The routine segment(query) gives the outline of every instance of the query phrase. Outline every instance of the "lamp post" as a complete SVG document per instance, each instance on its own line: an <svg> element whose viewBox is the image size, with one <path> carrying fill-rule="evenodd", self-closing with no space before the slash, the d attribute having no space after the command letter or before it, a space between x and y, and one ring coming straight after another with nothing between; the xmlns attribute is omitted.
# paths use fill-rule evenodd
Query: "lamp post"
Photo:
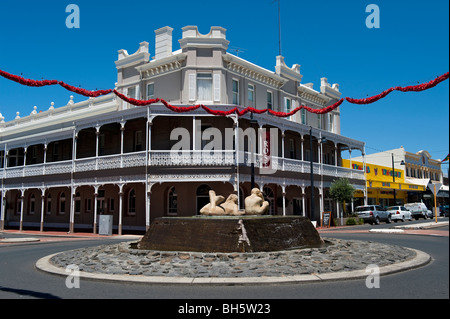
<svg viewBox="0 0 450 319"><path fill-rule="evenodd" d="M254 187L255 189L255 175L254 156L254 145L255 141L251 138L250 139L252 140L251 143L251 191ZM250 123L251 125L259 123L253 118L253 113L251 113L250 118Z"/></svg>
<svg viewBox="0 0 450 319"><path fill-rule="evenodd" d="M395 173L394 162L395 164L394 159L394 155L392 152L391 156L392 154L392 169L393 183L395 183ZM394 188L395 186L393 185L394 204L394 207L396 204L396 189ZM400 165L405 165L405 163L403 159L400 163L399 161Z"/></svg>

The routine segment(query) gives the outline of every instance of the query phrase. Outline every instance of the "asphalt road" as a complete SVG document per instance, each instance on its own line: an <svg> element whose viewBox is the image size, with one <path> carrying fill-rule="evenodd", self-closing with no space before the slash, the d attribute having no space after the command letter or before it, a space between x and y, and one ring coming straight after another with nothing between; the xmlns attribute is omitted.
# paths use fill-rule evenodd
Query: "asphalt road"
<svg viewBox="0 0 450 319"><path fill-rule="evenodd" d="M41 257L66 250L115 242L118 241L109 239L95 240L84 240L38 243L31 243L16 245L0 245L0 299L27 299L31 298L58 299L179 299L175 304L181 303L182 300L227 299L248 299L252 300L269 299L380 299L449 299L449 236L404 235L396 234L349 233L345 231L334 231L321 234L325 237L347 239L370 240L399 245L424 251L432 256L432 262L424 267L395 274L380 277L380 288L368 289L364 280L274 285L226 286L157 285L104 282L80 279L80 288L66 288L66 277L58 276L42 272L35 268L35 262ZM383 228L390 225L381 225L375 226L360 226L352 227L353 230L363 230L376 227ZM449 226L438 228L448 231Z"/></svg>

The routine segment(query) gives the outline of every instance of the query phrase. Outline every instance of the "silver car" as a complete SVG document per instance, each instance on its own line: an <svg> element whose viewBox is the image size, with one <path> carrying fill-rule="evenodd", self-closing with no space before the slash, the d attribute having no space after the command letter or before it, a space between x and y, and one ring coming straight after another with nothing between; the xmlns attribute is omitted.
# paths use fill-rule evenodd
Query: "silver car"
<svg viewBox="0 0 450 319"><path fill-rule="evenodd" d="M403 206L392 206L387 208L387 211L390 215L392 220L396 222L399 220L403 221L404 222L406 220L412 220L412 215L410 211Z"/></svg>
<svg viewBox="0 0 450 319"><path fill-rule="evenodd" d="M356 207L355 212L358 216L359 218L364 220L364 223L376 224L377 226L381 221L385 221L387 223L391 223L391 217L389 213L382 206L376 205L368 205L364 206L360 206Z"/></svg>

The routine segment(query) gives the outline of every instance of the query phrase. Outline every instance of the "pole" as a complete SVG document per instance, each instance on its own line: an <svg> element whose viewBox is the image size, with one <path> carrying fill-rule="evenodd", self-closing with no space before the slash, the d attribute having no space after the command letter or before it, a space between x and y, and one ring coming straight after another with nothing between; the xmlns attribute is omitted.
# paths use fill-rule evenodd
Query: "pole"
<svg viewBox="0 0 450 319"><path fill-rule="evenodd" d="M393 184L395 184L395 176L394 159L394 155L392 152L392 166L393 172L392 170L393 178ZM394 204L393 204L395 207L396 203L396 194L395 185L393 185L393 190L394 200Z"/></svg>
<svg viewBox="0 0 450 319"><path fill-rule="evenodd" d="M436 184L434 184L434 204L435 208L434 212L435 214L435 220L436 224L438 222L437 219L437 210L436 195Z"/></svg>
<svg viewBox="0 0 450 319"><path fill-rule="evenodd" d="M314 186L313 167L313 154L312 131L312 127L310 127L310 171L311 191L311 221L315 220L314 219L315 204L314 203Z"/></svg>

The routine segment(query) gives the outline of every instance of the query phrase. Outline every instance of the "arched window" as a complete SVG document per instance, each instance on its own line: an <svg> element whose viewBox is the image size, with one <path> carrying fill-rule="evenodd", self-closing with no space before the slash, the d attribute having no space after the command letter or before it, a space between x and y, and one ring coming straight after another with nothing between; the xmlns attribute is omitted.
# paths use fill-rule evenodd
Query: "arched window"
<svg viewBox="0 0 450 319"><path fill-rule="evenodd" d="M33 194L31 194L29 198L29 214L32 215L35 213L35 195Z"/></svg>
<svg viewBox="0 0 450 319"><path fill-rule="evenodd" d="M75 212L76 214L80 214L81 210L81 197L80 192L77 192L75 198Z"/></svg>
<svg viewBox="0 0 450 319"><path fill-rule="evenodd" d="M131 215L135 215L136 211L136 194L135 189L131 189L129 192L128 197L128 214Z"/></svg>
<svg viewBox="0 0 450 319"><path fill-rule="evenodd" d="M51 214L52 206L52 199L51 194L48 194L47 197L47 211L46 209L47 214Z"/></svg>
<svg viewBox="0 0 450 319"><path fill-rule="evenodd" d="M19 215L21 214L22 200L20 192L19 192L16 197L15 204L16 202L16 208L15 212L18 216Z"/></svg>
<svg viewBox="0 0 450 319"><path fill-rule="evenodd" d="M275 213L274 194L272 188L268 187L264 187L263 191L265 199L265 200L269 202L269 213L270 215L274 215Z"/></svg>
<svg viewBox="0 0 450 319"><path fill-rule="evenodd" d="M65 214L65 210L66 210L65 206L66 202L65 204L66 197L65 199L65 194L63 191L60 195L59 200L59 213L61 214Z"/></svg>
<svg viewBox="0 0 450 319"><path fill-rule="evenodd" d="M175 187L171 187L168 193L168 215L173 215L171 216L177 215L178 211L177 210L177 192Z"/></svg>

